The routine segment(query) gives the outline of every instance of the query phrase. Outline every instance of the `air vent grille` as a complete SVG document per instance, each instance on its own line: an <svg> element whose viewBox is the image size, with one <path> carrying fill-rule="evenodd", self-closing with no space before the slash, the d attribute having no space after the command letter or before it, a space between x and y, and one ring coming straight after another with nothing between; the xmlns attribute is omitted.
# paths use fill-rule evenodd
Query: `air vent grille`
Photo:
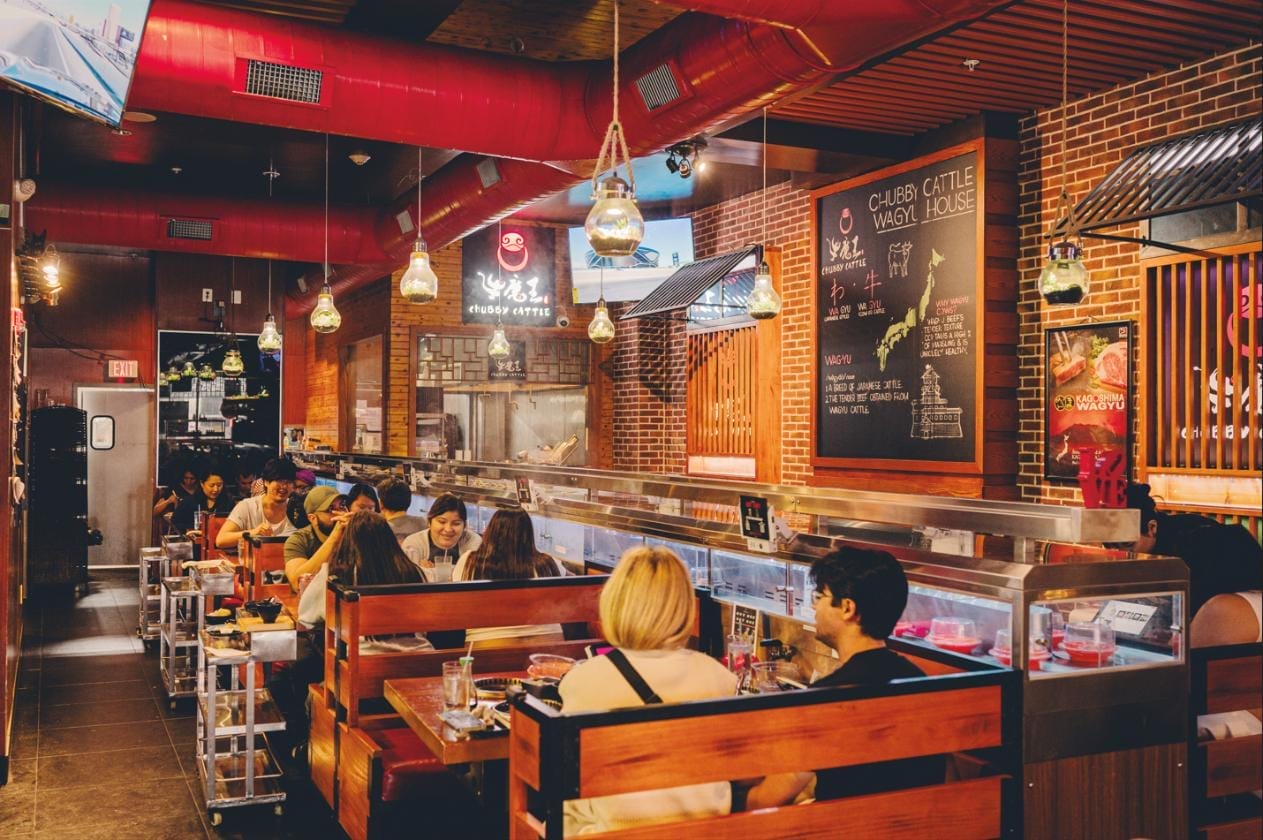
<svg viewBox="0 0 1263 840"><path fill-rule="evenodd" d="M653 70L640 77L636 81L636 85L646 108L650 111L660 108L673 102L680 98L681 94L674 75L667 64L662 64Z"/></svg>
<svg viewBox="0 0 1263 840"><path fill-rule="evenodd" d="M213 232L213 223L205 220L169 219L167 225L167 238L188 240L211 241Z"/></svg>
<svg viewBox="0 0 1263 840"><path fill-rule="evenodd" d="M249 59L246 83L246 92L252 94L302 103L319 104L321 100L321 91L323 75L321 71L282 64Z"/></svg>
<svg viewBox="0 0 1263 840"><path fill-rule="evenodd" d="M501 178L494 159L488 158L480 162L476 167L484 190L500 182Z"/></svg>

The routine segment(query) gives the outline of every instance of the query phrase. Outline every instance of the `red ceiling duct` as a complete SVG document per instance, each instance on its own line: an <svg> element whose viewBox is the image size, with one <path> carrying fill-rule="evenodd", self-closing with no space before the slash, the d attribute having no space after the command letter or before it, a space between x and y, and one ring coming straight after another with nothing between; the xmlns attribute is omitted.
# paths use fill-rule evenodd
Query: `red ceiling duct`
<svg viewBox="0 0 1263 840"><path fill-rule="evenodd" d="M33 231L47 231L50 241L233 256L322 262L324 250L324 207L319 204L296 204L274 199L219 198L40 182L37 196L26 204L26 226ZM380 262L388 257L372 233L377 212L368 208L329 208L329 259L334 262Z"/></svg>
<svg viewBox="0 0 1263 840"><path fill-rule="evenodd" d="M129 107L536 160L585 161L594 155L611 112L609 62L552 64L422 44L412 44L183 0L154 0L129 99ZM826 53L795 29L686 14L626 50L622 57L622 118L634 154L653 151L819 82L890 47L936 31L955 21L926 6L903 1L887 11L886 4L851 4L855 25L833 28L846 34L845 48ZM574 184L576 177L544 165L498 160L498 183L487 184L473 157L460 159L427 180L425 234L435 249L544 195ZM331 262L356 264L340 271L336 286L344 291L381 276L405 260L414 232L401 232L397 217L412 201L403 196L362 231L345 244L359 256L347 261L330 253ZM130 224L100 206L90 219L76 218L70 240L104 242L93 228L102 223L119 232ZM134 247L150 247L155 209L132 206ZM996 0L944 0L958 17L970 17L997 5ZM767 3L715 3L713 11L732 17ZM184 212L210 218L214 203L199 199ZM303 302L291 300L289 317L306 312L315 301L311 292ZM322 230L307 227L308 246L322 241ZM830 7L826 0L814 4L786 2L777 6ZM34 202L29 210L34 227L41 213Z"/></svg>
<svg viewBox="0 0 1263 840"><path fill-rule="evenodd" d="M883 53L959 22L973 19L1007 3L992 0L845 0L654 0L662 4L717 16L796 30L829 65L838 70L847 70Z"/></svg>

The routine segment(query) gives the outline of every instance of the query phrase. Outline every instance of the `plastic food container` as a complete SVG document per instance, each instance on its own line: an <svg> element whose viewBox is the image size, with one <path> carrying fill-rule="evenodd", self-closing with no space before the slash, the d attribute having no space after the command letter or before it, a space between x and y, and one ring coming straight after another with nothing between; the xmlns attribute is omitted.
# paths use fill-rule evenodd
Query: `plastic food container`
<svg viewBox="0 0 1263 840"><path fill-rule="evenodd" d="M1090 622L1067 623L1062 649L1074 664L1095 667L1105 666L1116 651L1115 633L1112 628L1104 625Z"/></svg>
<svg viewBox="0 0 1263 840"><path fill-rule="evenodd" d="M951 617L936 617L931 620L926 641L940 648L960 653L971 653L981 642L976 630L975 622L970 619Z"/></svg>
<svg viewBox="0 0 1263 840"><path fill-rule="evenodd" d="M998 630L994 644L989 654L1007 668L1012 663L1011 634L1010 630ZM1028 666L1028 670L1040 670L1042 662L1047 660L1052 656L1044 645L1033 644L1030 651Z"/></svg>
<svg viewBox="0 0 1263 840"><path fill-rule="evenodd" d="M529 675L536 678L545 677L560 679L572 668L576 661L569 657L558 655L542 653L536 653L529 656L530 663L527 669Z"/></svg>
<svg viewBox="0 0 1263 840"><path fill-rule="evenodd" d="M912 622L903 620L900 620L896 622L891 635L897 637L907 635L911 635Z"/></svg>

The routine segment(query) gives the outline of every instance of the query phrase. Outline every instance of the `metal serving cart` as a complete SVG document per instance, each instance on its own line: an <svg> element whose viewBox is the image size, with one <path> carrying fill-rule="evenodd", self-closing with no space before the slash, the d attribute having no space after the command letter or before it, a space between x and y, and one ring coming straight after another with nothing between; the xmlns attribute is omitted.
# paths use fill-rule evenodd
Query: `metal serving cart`
<svg viewBox="0 0 1263 840"><path fill-rule="evenodd" d="M293 657L291 649L297 640L294 631L247 632L225 624L226 632L217 627L203 629L198 655L197 764L211 824L218 826L222 821L222 809L247 805L272 803L276 814L281 815L286 794L281 782L283 772L268 743L268 733L284 731L286 724L267 689L257 685L257 663ZM251 643L256 635L268 637L260 642L258 652Z"/></svg>
<svg viewBox="0 0 1263 840"><path fill-rule="evenodd" d="M145 547L140 550L139 567L139 589L137 634L142 640L147 651L151 649L161 635L161 625L162 579L172 575L168 570L169 565L163 549L159 547Z"/></svg>
<svg viewBox="0 0 1263 840"><path fill-rule="evenodd" d="M200 631L203 625L202 592L195 579L185 576L172 576L161 579L162 594L160 620L160 667L163 684L172 709L179 698L194 696L196 689L196 660Z"/></svg>

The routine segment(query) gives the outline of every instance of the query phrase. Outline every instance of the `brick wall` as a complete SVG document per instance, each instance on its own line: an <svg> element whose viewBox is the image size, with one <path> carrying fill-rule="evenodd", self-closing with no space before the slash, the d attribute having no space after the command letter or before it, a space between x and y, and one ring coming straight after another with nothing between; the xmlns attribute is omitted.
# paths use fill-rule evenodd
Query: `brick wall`
<svg viewBox="0 0 1263 840"><path fill-rule="evenodd" d="M1045 483L1042 478L1044 328L1096 320L1130 320L1138 324L1138 335L1143 336L1148 326L1140 321L1141 245L1086 239L1084 261L1092 277L1089 293L1082 305L1051 307L1043 303L1036 286L1046 247L1044 235L1056 212L1060 185L1061 114L1059 106L1027 116L1022 123L1019 170L1021 255L1019 260L1020 288L1019 488L1025 500L1076 504L1080 498L1077 486ZM1072 102L1068 110L1067 158L1068 190L1072 200L1081 200L1117 163L1138 146L1260 114L1261 48L1254 45L1196 62ZM1133 466L1139 434L1138 382L1133 382ZM1107 230L1118 235L1141 236L1141 224Z"/></svg>
<svg viewBox="0 0 1263 840"><path fill-rule="evenodd" d="M307 336L303 349L306 355L306 376L307 392L306 431L309 439L316 438L335 449L348 448L351 440L345 441L346 448L339 443L339 428L342 407L339 400L339 379L342 349L349 344L387 332L390 309L386 284L379 282L334 301L343 319L339 331L326 335L317 334L306 324ZM388 435L395 422L388 415L386 421Z"/></svg>

